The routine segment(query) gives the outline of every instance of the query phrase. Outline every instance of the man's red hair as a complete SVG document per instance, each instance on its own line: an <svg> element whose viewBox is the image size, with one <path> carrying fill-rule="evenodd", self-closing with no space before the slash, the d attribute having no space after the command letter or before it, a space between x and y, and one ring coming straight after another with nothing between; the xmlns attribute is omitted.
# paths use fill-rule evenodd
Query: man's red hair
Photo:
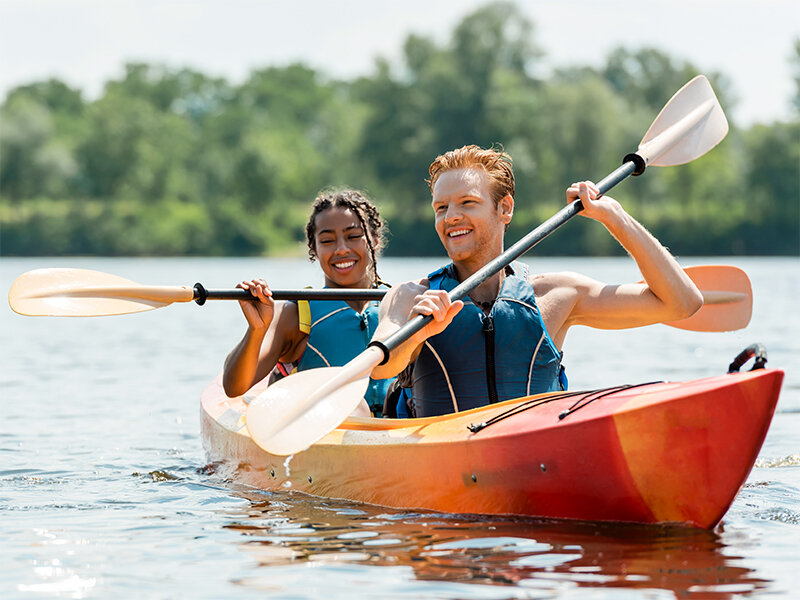
<svg viewBox="0 0 800 600"><path fill-rule="evenodd" d="M429 167L429 178L427 182L432 192L438 177L443 173L451 170L469 168L477 168L483 170L489 178L492 198L497 206L500 200L507 195L514 196L515 188L511 157L501 148L492 147L485 149L475 145L468 145L447 152L436 157Z"/></svg>

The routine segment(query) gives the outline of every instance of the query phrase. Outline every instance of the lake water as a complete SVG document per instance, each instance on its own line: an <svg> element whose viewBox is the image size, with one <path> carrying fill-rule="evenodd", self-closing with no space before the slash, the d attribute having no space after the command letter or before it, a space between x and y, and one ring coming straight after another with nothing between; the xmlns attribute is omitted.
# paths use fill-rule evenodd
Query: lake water
<svg viewBox="0 0 800 600"><path fill-rule="evenodd" d="M545 522L402 511L287 493L266 493L225 482L207 470L199 434L199 395L243 332L244 321L235 302L177 305L141 314L99 318L25 318L0 308L0 408L0 598L437 598L669 598L798 597L800 583L800 403L800 262L797 258L719 259L684 259L684 264L734 264L748 271L755 291L754 316L747 330L731 333L694 333L660 325L617 333L575 328L566 339L565 358L573 390L642 381L692 379L724 372L732 358L748 344L759 340L769 349L769 365L787 370L778 410L755 468L721 525L715 531ZM40 267L67 266L95 269L149 284L231 287L237 280L263 274L277 288L320 284L318 267L300 259L4 259L0 260L0 287L5 290L24 271ZM527 259L536 270L574 269L604 281L632 281L640 278L628 259ZM382 276L392 282L419 276L432 270L440 260L383 260Z"/></svg>

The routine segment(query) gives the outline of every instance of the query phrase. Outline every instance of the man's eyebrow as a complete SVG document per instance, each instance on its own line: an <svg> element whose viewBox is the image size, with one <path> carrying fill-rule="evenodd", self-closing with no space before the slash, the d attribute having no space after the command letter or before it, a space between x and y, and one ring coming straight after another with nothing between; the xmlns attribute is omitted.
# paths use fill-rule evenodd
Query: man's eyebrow
<svg viewBox="0 0 800 600"><path fill-rule="evenodd" d="M432 199L431 204L443 204L453 200L459 200L467 198L480 198L480 193L478 192L471 191L460 194L450 196L440 197L437 199Z"/></svg>

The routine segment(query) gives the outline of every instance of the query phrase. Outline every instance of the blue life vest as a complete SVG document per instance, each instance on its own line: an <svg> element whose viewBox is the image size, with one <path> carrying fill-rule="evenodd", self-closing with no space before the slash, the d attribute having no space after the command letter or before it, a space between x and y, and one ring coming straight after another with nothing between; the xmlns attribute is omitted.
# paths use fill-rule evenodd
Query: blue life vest
<svg viewBox="0 0 800 600"><path fill-rule="evenodd" d="M561 354L547 332L536 304L533 287L526 275L526 267L519 262L506 268L506 277L488 316L467 297L464 306L449 326L441 333L427 340L414 364L412 391L415 416L420 417L440 415L487 405L491 403L534 394L566 389L566 377L561 375ZM458 285L454 267L450 264L428 275L430 288L450 291Z"/></svg>
<svg viewBox="0 0 800 600"><path fill-rule="evenodd" d="M379 302L370 302L360 314L343 301L315 300L317 301L298 301L300 329L308 334L307 345L297 367L298 371L315 368L344 365L365 350L377 326L379 318ZM387 390L393 379L370 380L365 398L373 414L381 414Z"/></svg>

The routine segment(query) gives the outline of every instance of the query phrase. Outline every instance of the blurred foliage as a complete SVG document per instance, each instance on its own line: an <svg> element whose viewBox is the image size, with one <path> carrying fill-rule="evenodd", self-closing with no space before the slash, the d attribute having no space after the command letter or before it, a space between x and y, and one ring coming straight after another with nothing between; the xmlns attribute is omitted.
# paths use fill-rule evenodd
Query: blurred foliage
<svg viewBox="0 0 800 600"><path fill-rule="evenodd" d="M0 251L4 255L256 255L302 252L303 228L312 200L320 189L332 186L354 186L374 197L392 231L389 255L443 254L433 229L426 178L428 165L437 154L464 144L502 144L514 158L517 188L515 217L507 238L515 241L562 206L565 186L574 180L605 176L635 147L663 104L699 70L654 48L613 49L602 66L562 69L543 79L537 75L544 52L536 44L535 28L512 3L496 1L463 18L445 43L409 34L397 65L378 59L371 75L337 82L302 64L256 70L240 86L193 70L129 63L122 78L107 83L100 98L87 102L80 92L55 79L12 89L0 109ZM715 150L687 166L649 170L646 177L632 179L613 192L615 197L677 254L800 254L800 118L742 129L735 127ZM624 252L604 229L579 219L536 248L539 254L602 255ZM729 81L720 73L707 73L724 107L733 106ZM800 39L791 60L798 91L792 99L795 117L800 113Z"/></svg>

